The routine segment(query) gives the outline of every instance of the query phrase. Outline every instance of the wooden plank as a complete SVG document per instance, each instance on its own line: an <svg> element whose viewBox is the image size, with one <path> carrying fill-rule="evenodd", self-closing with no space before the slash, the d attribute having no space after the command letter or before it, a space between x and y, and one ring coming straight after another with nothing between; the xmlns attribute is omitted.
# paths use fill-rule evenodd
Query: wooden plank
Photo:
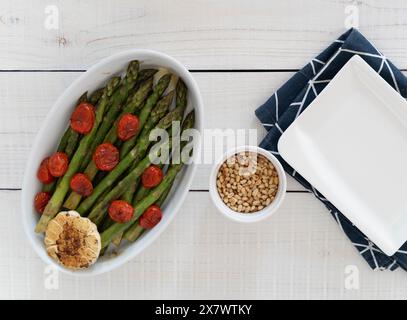
<svg viewBox="0 0 407 320"><path fill-rule="evenodd" d="M159 50L174 56L191 69L275 69L300 68L345 30L346 13L345 8L353 4L348 1L328 0L295 0L273 1L263 0L249 1L239 0L231 1L139 0L109 0L102 3L97 0L54 1L59 14L58 29L46 29L45 24L51 13L44 12L51 2L44 0L29 2L23 0L2 0L0 6L0 69L85 69L101 59L119 51L134 48L145 48ZM407 68L407 40L404 27L407 22L407 3L403 0L371 0L358 3L360 30L400 67Z"/></svg>
<svg viewBox="0 0 407 320"><path fill-rule="evenodd" d="M63 91L80 73L47 73L8 72L0 74L0 102L2 113L0 120L0 154L4 155L0 159L0 188L21 188L22 175L31 146L45 116L56 99ZM258 129L258 142L263 138L265 131L254 116L254 110L270 96L292 73L194 73L202 94L205 106L205 129ZM199 167L192 189L207 189L209 173L212 165L204 164ZM295 180L289 179L289 190L304 190ZM207 145L205 152L212 150Z"/></svg>
<svg viewBox="0 0 407 320"><path fill-rule="evenodd" d="M45 266L30 247L21 229L20 206L20 191L8 192L0 191L0 201L4 214L0 218L0 298L73 299L114 298L153 299L258 299L340 299L367 298L400 299L407 298L407 289L404 283L405 273L401 271L391 272L375 272L370 269L343 234L325 208L311 194L288 194L281 208L272 218L258 224L243 224L232 222L220 214L211 203L208 192L190 193L180 211L169 227L154 244L124 266L108 274L90 278L74 278L61 274L59 278L59 290L44 289ZM345 290L345 268L350 264L359 271L360 289L356 290Z"/></svg>

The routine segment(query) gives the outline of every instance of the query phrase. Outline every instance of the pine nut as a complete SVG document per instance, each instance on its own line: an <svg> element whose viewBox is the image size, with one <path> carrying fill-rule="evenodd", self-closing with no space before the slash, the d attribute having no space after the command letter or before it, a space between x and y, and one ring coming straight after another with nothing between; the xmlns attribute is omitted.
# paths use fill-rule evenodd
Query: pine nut
<svg viewBox="0 0 407 320"><path fill-rule="evenodd" d="M261 155L255 154L251 152L241 152L226 160L220 167L217 177L216 186L219 194L224 203L230 207L233 211L248 213L252 213L263 209L273 201L277 193L279 181L278 174L274 166L268 159Z"/></svg>

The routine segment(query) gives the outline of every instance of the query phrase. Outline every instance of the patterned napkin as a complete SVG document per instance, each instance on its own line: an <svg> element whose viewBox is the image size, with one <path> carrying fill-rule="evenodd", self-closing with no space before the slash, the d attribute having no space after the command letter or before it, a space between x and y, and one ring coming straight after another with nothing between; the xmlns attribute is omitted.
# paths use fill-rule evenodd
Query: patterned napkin
<svg viewBox="0 0 407 320"><path fill-rule="evenodd" d="M394 270L400 267L407 271L407 243L394 255L390 257L386 255L359 230L321 194L282 159L278 152L277 145L282 134L289 126L308 106L352 56L356 54L360 56L386 81L405 98L407 97L407 78L356 29L350 29L340 37L302 69L298 72L279 89L261 106L255 111L256 115L268 132L259 146L268 150L278 158L286 171L307 189L313 193L317 199L323 203L355 247L373 269L386 270Z"/></svg>

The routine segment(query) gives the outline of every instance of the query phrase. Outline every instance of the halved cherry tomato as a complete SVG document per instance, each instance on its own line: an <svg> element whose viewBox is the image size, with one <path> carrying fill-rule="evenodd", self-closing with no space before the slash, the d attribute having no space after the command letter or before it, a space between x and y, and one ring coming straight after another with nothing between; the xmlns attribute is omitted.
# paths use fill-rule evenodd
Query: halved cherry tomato
<svg viewBox="0 0 407 320"><path fill-rule="evenodd" d="M95 112L94 107L91 103L83 102L76 107L71 116L70 121L71 128L75 131L82 134L88 134L92 129L94 125L95 117Z"/></svg>
<svg viewBox="0 0 407 320"><path fill-rule="evenodd" d="M162 181L163 177L163 173L161 169L157 166L156 165L152 165L145 169L142 175L142 183L145 188L152 188L158 185Z"/></svg>
<svg viewBox="0 0 407 320"><path fill-rule="evenodd" d="M125 141L129 140L131 138L138 132L139 128L139 118L136 116L132 114L124 114L120 119L118 123L117 130L117 135L120 140Z"/></svg>
<svg viewBox="0 0 407 320"><path fill-rule="evenodd" d="M40 192L36 194L34 201L34 205L37 212L42 214L51 197L51 194L48 192Z"/></svg>
<svg viewBox="0 0 407 320"><path fill-rule="evenodd" d="M93 190L93 186L91 181L90 180L85 174L81 173L76 173L72 178L70 182L70 186L72 190L82 196L86 197L92 194Z"/></svg>
<svg viewBox="0 0 407 320"><path fill-rule="evenodd" d="M48 168L53 177L60 177L64 175L68 168L69 162L68 156L63 152L55 152L49 159L48 164Z"/></svg>
<svg viewBox="0 0 407 320"><path fill-rule="evenodd" d="M46 157L41 163L37 172L37 177L42 183L47 184L48 184L54 181L54 178L51 173L48 166L49 161L49 157Z"/></svg>
<svg viewBox="0 0 407 320"><path fill-rule="evenodd" d="M110 205L108 211L110 218L114 221L120 223L125 223L131 220L133 216L134 212L134 208L126 201L122 200L114 200Z"/></svg>
<svg viewBox="0 0 407 320"><path fill-rule="evenodd" d="M103 143L97 147L93 155L93 159L98 169L104 171L110 171L118 164L119 160L119 152L117 148L113 145L110 143Z"/></svg>
<svg viewBox="0 0 407 320"><path fill-rule="evenodd" d="M156 205L151 205L142 215L139 219L139 224L142 228L147 229L151 229L161 221L162 217L162 212L160 207Z"/></svg>

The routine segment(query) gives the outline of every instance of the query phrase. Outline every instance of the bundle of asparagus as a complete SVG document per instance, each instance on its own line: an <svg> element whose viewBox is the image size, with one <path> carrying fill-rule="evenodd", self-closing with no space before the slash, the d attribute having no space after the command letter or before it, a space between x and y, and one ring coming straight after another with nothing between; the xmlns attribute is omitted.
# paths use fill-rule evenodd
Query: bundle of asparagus
<svg viewBox="0 0 407 320"><path fill-rule="evenodd" d="M194 127L194 111L184 116L187 103L187 89L183 81L168 73L158 72L154 69L140 69L139 61L130 61L124 78L112 77L103 88L98 89L89 96L87 92L80 97L71 118L69 128L65 131L57 148L57 152L42 162L37 175L44 184L43 189L35 198L35 208L42 214L35 231L39 233L46 232L46 243L52 243L52 257L64 256L64 261L69 260L69 267L74 266L73 261L79 261L77 267L87 267L93 259L88 259L91 250L94 258L96 248L106 249L113 240L118 245L122 238L134 242L144 230L154 227L161 219L162 212L160 208L170 191L177 173L183 168L183 163L174 163L166 167L164 163L170 155L160 155L161 164L152 164L153 158L148 151L151 147L150 135L153 129L175 130L174 123L183 121L181 131ZM160 150L171 150L174 142L170 140L164 142ZM91 249L87 245L86 236L97 242L100 241L100 246L93 244ZM63 226L58 223L49 224L57 216L64 214L58 221L68 221ZM87 225L80 230L92 230L87 236L85 232L73 232L82 225ZM76 210L77 213L60 213L62 208ZM100 234L99 238L94 233L93 228L89 228L89 223L95 226ZM176 87L170 84L177 79ZM175 98L175 106L171 107ZM59 251L60 255L54 253Z"/></svg>

